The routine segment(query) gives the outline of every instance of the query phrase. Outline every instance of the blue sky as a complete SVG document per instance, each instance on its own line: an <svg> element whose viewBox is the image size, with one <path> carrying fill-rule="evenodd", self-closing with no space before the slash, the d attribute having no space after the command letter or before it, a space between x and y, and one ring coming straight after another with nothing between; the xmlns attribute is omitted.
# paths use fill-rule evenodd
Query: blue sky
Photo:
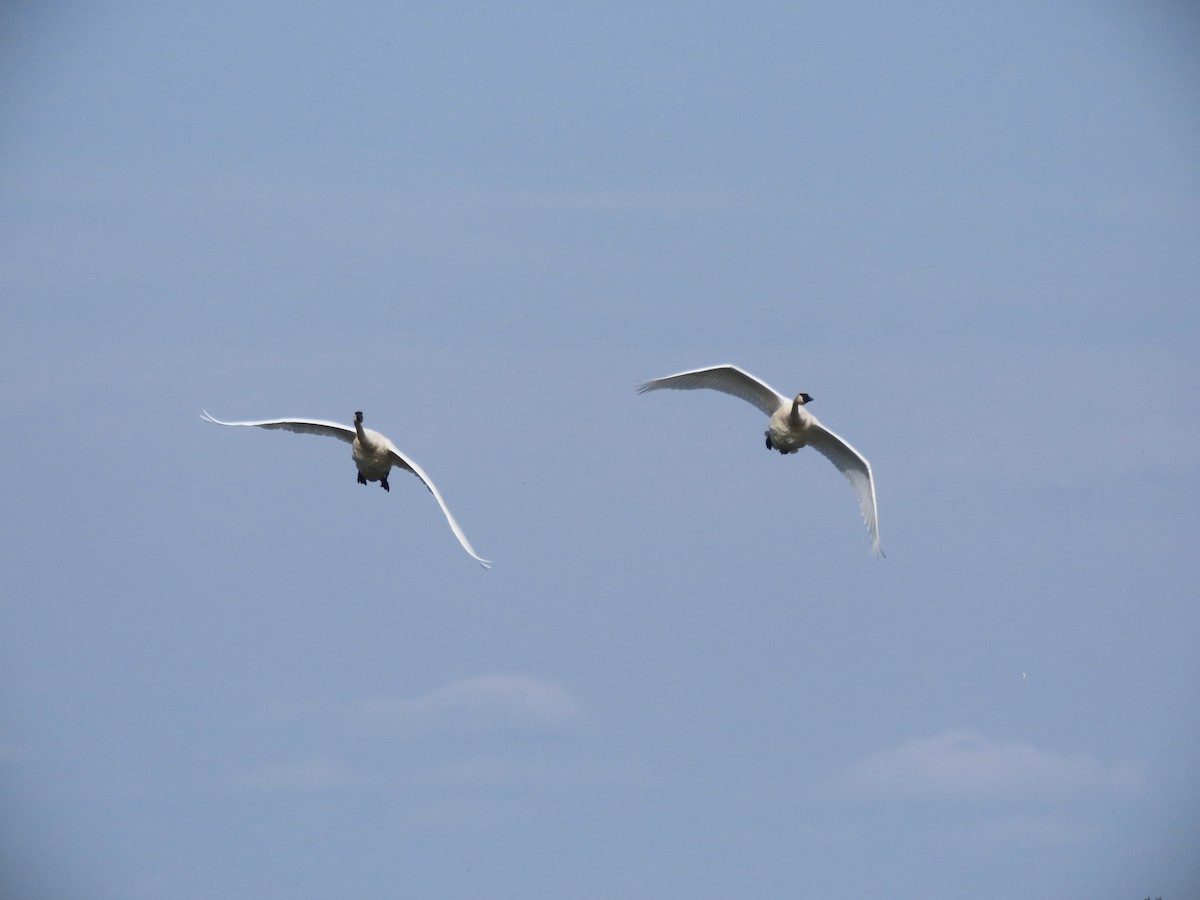
<svg viewBox="0 0 1200 900"><path fill-rule="evenodd" d="M10 4L0 16L0 400L6 420L0 628L0 868L16 896L121 898L608 897L1175 898L1194 894L1200 802L1196 416L1200 207L1200 17L1188 3L821 4L218 3ZM739 364L785 393L810 392L813 412L872 460L886 560L873 560L849 487L818 454L768 454L756 410L716 392L635 394L637 381L721 361ZM419 482L396 474L390 494L357 486L347 446L322 438L207 425L200 409L229 420L297 416L349 422L356 409L429 472L491 572L467 558Z"/></svg>

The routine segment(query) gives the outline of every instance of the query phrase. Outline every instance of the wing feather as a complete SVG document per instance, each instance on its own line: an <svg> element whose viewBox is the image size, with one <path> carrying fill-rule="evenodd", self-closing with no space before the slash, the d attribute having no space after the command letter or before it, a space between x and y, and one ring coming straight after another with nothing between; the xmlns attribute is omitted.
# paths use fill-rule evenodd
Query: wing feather
<svg viewBox="0 0 1200 900"><path fill-rule="evenodd" d="M393 463L412 472L427 488L437 501L451 528L464 550L485 568L491 568L492 562L479 556L470 543L462 529L454 518L442 496L431 479L427 475L421 467L403 454L390 440L385 438L389 451L393 458Z"/></svg>
<svg viewBox="0 0 1200 900"><path fill-rule="evenodd" d="M764 382L734 365L726 364L677 373L641 383L636 390L641 393L662 389L690 390L695 389L710 389L720 391L747 401L769 416L788 400Z"/></svg>
<svg viewBox="0 0 1200 900"><path fill-rule="evenodd" d="M304 419L283 419L236 422L227 422L215 418L203 410L201 418L213 423L226 426L250 426L268 429L331 436L351 444L357 434L353 428L329 421Z"/></svg>
<svg viewBox="0 0 1200 900"><path fill-rule="evenodd" d="M847 480L855 492L861 516L868 529L871 540L871 552L876 556L884 556L880 547L876 498L872 471L868 460L846 441L814 420L807 444L829 459Z"/></svg>

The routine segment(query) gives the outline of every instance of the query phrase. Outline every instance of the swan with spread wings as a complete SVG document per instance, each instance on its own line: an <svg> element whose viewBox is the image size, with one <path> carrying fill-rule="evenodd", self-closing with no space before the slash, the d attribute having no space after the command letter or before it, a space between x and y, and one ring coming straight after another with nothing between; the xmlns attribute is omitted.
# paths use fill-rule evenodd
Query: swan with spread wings
<svg viewBox="0 0 1200 900"><path fill-rule="evenodd" d="M639 393L663 389L710 389L720 391L747 401L770 417L765 435L767 448L789 455L808 445L832 462L854 489L861 514L869 532L872 554L881 556L874 481L870 465L866 458L841 437L824 427L805 407L813 398L803 391L792 398L786 397L756 377L733 365L726 364L682 372L646 381L638 386Z"/></svg>
<svg viewBox="0 0 1200 900"><path fill-rule="evenodd" d="M491 568L491 562L478 555L450 511L438 489L420 466L406 456L383 434L363 427L363 412L355 411L353 428L329 421L302 419L280 419L256 421L228 422L216 419L206 411L202 411L202 419L224 426L247 426L329 436L352 444L352 457L358 469L358 483L379 482L383 489L390 492L388 477L393 467L411 471L434 496L459 542L468 554L486 568Z"/></svg>

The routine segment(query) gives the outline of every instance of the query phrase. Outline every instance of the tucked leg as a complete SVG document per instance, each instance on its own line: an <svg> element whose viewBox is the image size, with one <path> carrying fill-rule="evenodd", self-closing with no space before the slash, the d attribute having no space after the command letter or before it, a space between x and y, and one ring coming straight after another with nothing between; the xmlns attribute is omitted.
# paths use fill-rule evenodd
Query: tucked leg
<svg viewBox="0 0 1200 900"><path fill-rule="evenodd" d="M387 475L384 475L380 480L381 486L384 490L390 492L390 488Z"/></svg>
<svg viewBox="0 0 1200 900"><path fill-rule="evenodd" d="M364 475L359 471L357 477L357 483L362 485L366 485L368 483Z"/></svg>

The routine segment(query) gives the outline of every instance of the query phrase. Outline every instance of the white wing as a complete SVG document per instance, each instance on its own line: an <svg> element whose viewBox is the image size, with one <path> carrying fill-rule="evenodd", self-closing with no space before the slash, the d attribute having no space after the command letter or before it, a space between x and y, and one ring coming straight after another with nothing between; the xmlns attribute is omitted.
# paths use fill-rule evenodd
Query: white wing
<svg viewBox="0 0 1200 900"><path fill-rule="evenodd" d="M662 389L711 389L723 392L747 401L769 416L774 413L789 400L760 380L734 365L726 364L706 368L691 370L651 380L640 384L637 390L641 393Z"/></svg>
<svg viewBox="0 0 1200 900"><path fill-rule="evenodd" d="M202 411L202 418L216 424L228 426L252 426L267 429L277 429L300 433L305 433L331 436L351 444L357 435L353 428L336 423L319 420L297 419L284 419L238 422L224 422L213 417L206 411Z"/></svg>
<svg viewBox="0 0 1200 900"><path fill-rule="evenodd" d="M454 518L442 496L434 484L421 467L401 453L389 439L385 438L389 451L393 458L393 463L412 472L427 488L436 499L449 524L464 550L485 568L491 568L492 563L478 555L470 543L462 529Z"/></svg>
<svg viewBox="0 0 1200 900"><path fill-rule="evenodd" d="M867 459L842 438L819 423L814 416L809 434L808 445L819 452L832 462L854 489L862 517L868 529L871 540L871 552L876 556L883 556L880 546L875 491L872 471Z"/></svg>

